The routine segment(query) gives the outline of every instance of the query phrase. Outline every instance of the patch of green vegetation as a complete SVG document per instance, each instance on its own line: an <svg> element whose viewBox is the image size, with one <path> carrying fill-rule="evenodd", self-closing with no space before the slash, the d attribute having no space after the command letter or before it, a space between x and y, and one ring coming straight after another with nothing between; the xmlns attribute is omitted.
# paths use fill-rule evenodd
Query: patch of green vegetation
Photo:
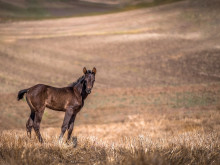
<svg viewBox="0 0 220 165"><path fill-rule="evenodd" d="M218 97L214 97L212 94L208 93L198 93L187 92L183 93L176 93L176 96L171 98L172 104L171 103L172 108L182 108L180 107L188 108L190 107L201 106L216 105L218 103L219 99Z"/></svg>
<svg viewBox="0 0 220 165"><path fill-rule="evenodd" d="M29 14L32 14L32 16L36 16L40 17L45 16L49 16L49 15L41 4L38 0L28 0L27 3L27 7L28 5L27 9L26 9Z"/></svg>
<svg viewBox="0 0 220 165"><path fill-rule="evenodd" d="M98 13L96 12L85 14L81 14L75 15L76 17L81 16L81 17L86 16L93 16L98 15L109 14L122 12L127 11L143 8L155 7L158 6L172 3L180 1L184 1L182 0L155 0L152 2L147 2L139 3L135 5L131 5L129 4L125 6L117 8L118 9L114 9L110 11Z"/></svg>
<svg viewBox="0 0 220 165"><path fill-rule="evenodd" d="M52 15L46 10L42 4L44 2L42 2L38 0L26 0L26 7L24 8L20 8L22 7L15 6L9 3L3 2L0 1L0 11L4 11L0 13L1 22L2 21L6 21L10 20L14 21L25 20L31 20L46 19L51 18L49 19L60 18L62 17ZM142 8L152 7L171 3L180 1L184 1L182 0L153 0L155 1L151 2L140 3L136 5L128 5L121 7L116 7L104 12L96 12L81 14L75 14L70 16L66 16L66 17L70 17L89 16L93 16L97 15L108 14L126 11ZM47 0L53 2L55 1L60 2L67 3L71 0Z"/></svg>
<svg viewBox="0 0 220 165"><path fill-rule="evenodd" d="M0 17L3 21L12 20L22 20L35 19L39 19L51 16L49 14L44 8L39 1L35 0L29 0L25 2L27 3L26 4L24 8L13 5L9 3L3 2L0 1Z"/></svg>
<svg viewBox="0 0 220 165"><path fill-rule="evenodd" d="M47 111L45 111L43 117L43 119L47 119L48 117L49 116Z"/></svg>
<svg viewBox="0 0 220 165"><path fill-rule="evenodd" d="M0 0L0 9L3 10L10 12L21 12L24 11L20 8L16 6L12 5L8 3L2 2Z"/></svg>
<svg viewBox="0 0 220 165"><path fill-rule="evenodd" d="M146 2L140 3L136 5L128 5L122 9L124 11L136 9L140 8L153 7L157 6L162 5L168 4L180 1L184 1L182 0L155 0L152 2Z"/></svg>
<svg viewBox="0 0 220 165"><path fill-rule="evenodd" d="M220 91L217 91L214 93L210 91L194 92L188 91L188 92L166 93L160 93L143 96L131 96L133 95L125 96L126 95L118 96L114 95L103 97L100 95L94 95L94 99L92 101L88 102L87 102L85 106L90 109L97 109L101 108L115 106L113 107L118 107L120 108L130 106L128 107L147 106L152 106L157 107L166 106L172 108L186 108L204 106L217 105L220 98L219 99L220 93Z"/></svg>

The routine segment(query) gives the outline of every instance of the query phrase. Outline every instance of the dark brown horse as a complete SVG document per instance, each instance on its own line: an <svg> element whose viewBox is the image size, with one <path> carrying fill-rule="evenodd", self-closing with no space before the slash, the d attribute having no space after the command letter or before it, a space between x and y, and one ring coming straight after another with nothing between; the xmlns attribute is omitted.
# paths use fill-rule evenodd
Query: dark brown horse
<svg viewBox="0 0 220 165"><path fill-rule="evenodd" d="M60 141L68 128L68 136L67 140L70 140L74 125L74 123L77 113L80 111L84 104L84 101L89 94L90 94L94 84L95 80L96 68L94 67L92 71L88 70L84 66L83 71L84 75L75 82L70 85L70 86L62 88L57 88L43 84L39 84L34 86L27 89L24 89L18 92L17 100L21 100L26 92L26 99L29 106L31 110L30 116L26 124L27 133L31 138L31 131L33 127L38 138L41 143L44 142L40 133L40 125L44 111L46 107L53 110L60 111L64 111L65 115L63 123L61 129L61 133L59 139Z"/></svg>

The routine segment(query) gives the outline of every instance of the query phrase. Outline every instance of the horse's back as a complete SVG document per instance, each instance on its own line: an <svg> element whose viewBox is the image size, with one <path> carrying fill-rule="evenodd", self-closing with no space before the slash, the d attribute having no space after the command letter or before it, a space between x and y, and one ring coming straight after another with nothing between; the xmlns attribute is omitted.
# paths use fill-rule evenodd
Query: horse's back
<svg viewBox="0 0 220 165"><path fill-rule="evenodd" d="M29 87L27 94L31 94L29 95L34 96L43 95L41 94L46 93L47 89L49 86L47 85L42 84L38 84L34 86L30 88Z"/></svg>
<svg viewBox="0 0 220 165"><path fill-rule="evenodd" d="M38 84L28 89L27 96L28 101L32 103L33 107L36 107L37 109L43 107L47 107L51 109L61 111L65 111L66 106L75 102L74 99L76 99L75 95L73 91L73 88L70 87L58 88L42 84Z"/></svg>

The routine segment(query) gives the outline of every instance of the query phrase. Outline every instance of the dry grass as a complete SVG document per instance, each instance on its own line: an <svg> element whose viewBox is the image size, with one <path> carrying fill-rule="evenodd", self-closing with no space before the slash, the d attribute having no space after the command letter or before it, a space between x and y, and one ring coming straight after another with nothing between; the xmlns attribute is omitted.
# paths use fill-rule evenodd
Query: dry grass
<svg viewBox="0 0 220 165"><path fill-rule="evenodd" d="M139 102L137 98L134 103L137 107L136 111L127 111L121 107L114 100L104 103L101 108L95 103L93 103L99 107L94 111L92 104L80 113L77 118L75 129L73 134L78 137L78 145L75 149L72 144L67 145L64 140L63 144L58 143L60 128L54 128L55 124L49 121L57 116L50 110L52 117L48 114L44 117L41 130L45 143L41 145L33 132L32 140L28 138L24 129L20 130L4 130L0 135L0 160L1 164L91 164L182 164L219 164L220 160L220 141L219 137L220 133L220 125L219 120L220 116L219 105L212 103L211 105L201 106L199 103L197 106L173 108L164 105L163 103L149 106L138 105ZM148 90L150 94L155 97L160 97L155 89L152 91ZM116 91L111 91L107 93L109 97L112 94L117 95ZM61 126L62 118L55 119ZM178 92L186 90L178 88ZM142 94L133 93L137 97ZM115 107L110 107L109 104L115 105ZM164 92L161 88L159 93ZM120 99L120 95L115 97ZM133 106L129 105L130 109ZM93 116L94 113L97 117Z"/></svg>
<svg viewBox="0 0 220 165"><path fill-rule="evenodd" d="M219 86L213 85L204 87L186 87L154 88L138 90L124 89L106 90L98 91L93 95L94 99L90 99L83 110L77 117L74 135L78 137L78 145L75 149L72 144L67 145L66 143L58 144L58 137L61 129L54 126L60 127L63 118L53 111L48 111L44 116L41 131L46 142L41 146L33 132L32 140L28 138L24 130L25 122L28 116L27 107L24 106L25 102L20 103L18 111L14 111L14 107L9 108L5 105L9 110L5 112L12 112L11 117L6 120L9 122L3 122L1 127L6 129L9 123L12 128L19 127L24 128L21 130L5 130L1 132L0 137L0 160L1 164L82 164L205 164L219 164L220 146L219 136L220 132L220 125L219 121L220 115L218 99L219 101ZM19 120L23 117L24 122L20 123L11 123L12 119L18 118ZM195 99L193 99L193 105L186 96ZM6 117L5 113L3 110L3 116ZM145 92L148 91L148 96ZM191 95L188 94L191 90ZM182 100L179 103L178 99Z"/></svg>
<svg viewBox="0 0 220 165"><path fill-rule="evenodd" d="M166 132L161 133L159 138L152 138L150 134L148 135L137 134L133 136L119 136L132 130L128 129L122 133L120 127L125 125L123 124L117 124L117 126L112 129L110 124L103 129L103 127L96 126L96 127L91 126L85 127L83 131L96 131L100 129L103 138L90 135L86 136L83 132L78 131L78 146L74 149L72 145L66 145L65 143L59 144L58 141L58 130L53 128L47 130L43 135L46 141L43 145L39 144L36 138L30 140L23 131L4 131L0 136L0 159L1 164L219 164L219 152L220 150L219 135L216 131L211 132L197 131L196 128L191 131L187 131L171 136L162 134ZM109 131L113 133L117 132L111 140L105 140L105 134L108 126ZM148 126L142 123L142 127L139 127L141 133L141 128ZM131 122L130 125L135 124Z"/></svg>

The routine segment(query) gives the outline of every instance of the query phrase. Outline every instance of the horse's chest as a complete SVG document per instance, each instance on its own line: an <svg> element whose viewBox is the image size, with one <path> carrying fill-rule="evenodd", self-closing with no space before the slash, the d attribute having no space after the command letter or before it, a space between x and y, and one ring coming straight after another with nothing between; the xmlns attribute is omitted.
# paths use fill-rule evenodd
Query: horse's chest
<svg viewBox="0 0 220 165"><path fill-rule="evenodd" d="M70 101L66 103L66 107L71 107L76 110L80 110L84 105L84 101L80 98L74 98L70 100L68 100Z"/></svg>
<svg viewBox="0 0 220 165"><path fill-rule="evenodd" d="M84 101L83 100L78 103L78 108L76 108L76 113L77 113L82 109L84 105Z"/></svg>

